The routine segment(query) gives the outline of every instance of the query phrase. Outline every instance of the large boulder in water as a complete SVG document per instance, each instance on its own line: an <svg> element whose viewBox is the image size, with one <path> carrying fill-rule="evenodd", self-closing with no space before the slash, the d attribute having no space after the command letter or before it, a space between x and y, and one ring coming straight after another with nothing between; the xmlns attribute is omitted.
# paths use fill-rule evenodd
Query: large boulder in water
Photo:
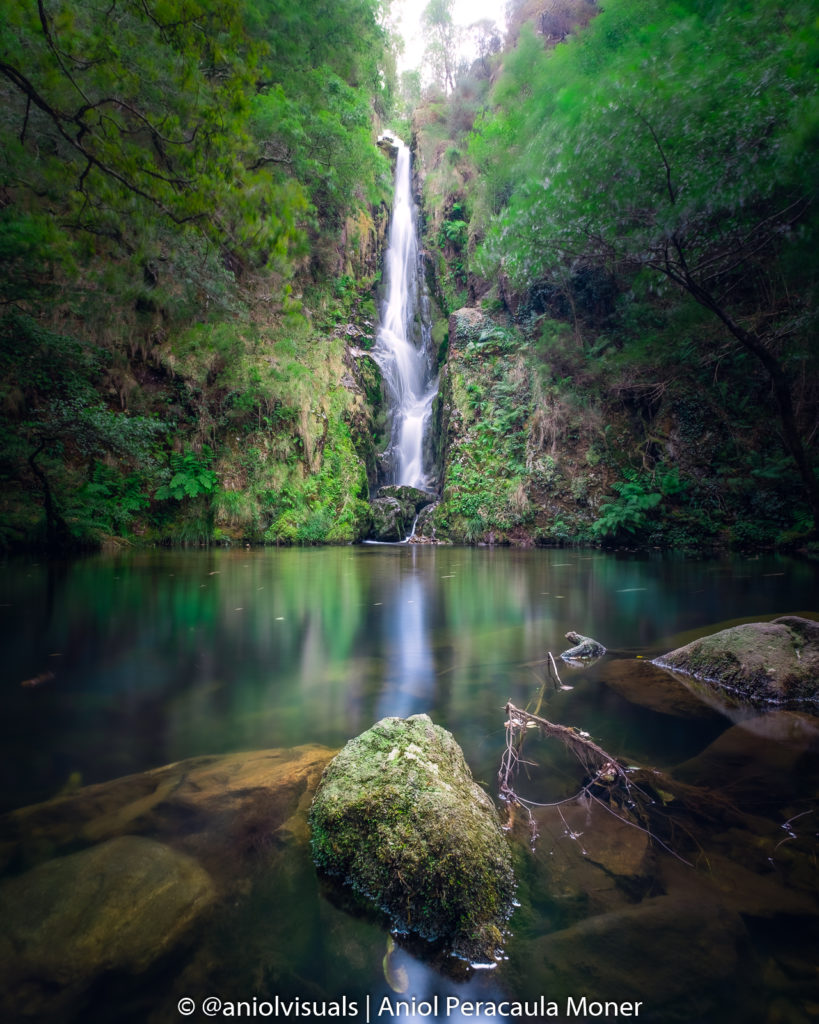
<svg viewBox="0 0 819 1024"><path fill-rule="evenodd" d="M407 538L411 532L413 524L419 511L437 500L435 495L417 488L401 485L387 485L380 488L371 504L372 517L371 538L380 541L401 541Z"/></svg>
<svg viewBox="0 0 819 1024"><path fill-rule="evenodd" d="M418 514L415 526L414 540L418 542L423 542L430 543L437 542L436 531L435 513L440 504L436 501L423 507Z"/></svg>
<svg viewBox="0 0 819 1024"><path fill-rule="evenodd" d="M394 498L399 501L406 516L411 517L418 513L421 509L437 500L436 495L418 488L402 485L386 485L378 489L378 497L383 498L387 497Z"/></svg>
<svg viewBox="0 0 819 1024"><path fill-rule="evenodd" d="M442 940L454 954L487 963L501 941L501 929L512 908L514 881L510 852L491 799L473 780L461 750L450 733L432 723L428 715L416 715L407 719L385 718L346 745L325 770L310 812L314 860L319 868L349 884L389 914L396 928L413 931L430 940Z"/></svg>
<svg viewBox="0 0 819 1024"><path fill-rule="evenodd" d="M816 709L819 704L819 623L796 616L785 616L769 622L749 623L729 628L694 641L655 660L655 664L684 673L755 703L804 704L806 710Z"/></svg>

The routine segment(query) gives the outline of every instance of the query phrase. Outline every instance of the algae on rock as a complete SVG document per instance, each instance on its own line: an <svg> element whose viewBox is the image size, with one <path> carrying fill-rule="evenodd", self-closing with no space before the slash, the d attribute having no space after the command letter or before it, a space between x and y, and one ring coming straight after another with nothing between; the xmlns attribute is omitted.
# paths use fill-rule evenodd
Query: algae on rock
<svg viewBox="0 0 819 1024"><path fill-rule="evenodd" d="M706 636L657 658L654 663L658 666L693 676L714 687L726 690L752 703L796 704L815 714L819 700L819 623L789 614L767 622L746 623Z"/></svg>
<svg viewBox="0 0 819 1024"><path fill-rule="evenodd" d="M473 960L490 961L500 942L502 928L513 906L514 882L510 852L491 799L473 780L460 748L450 733L432 723L428 715L415 715L407 719L385 718L348 743L324 771L310 813L313 855L318 867L348 883L390 915L394 926L446 944L452 953Z"/></svg>

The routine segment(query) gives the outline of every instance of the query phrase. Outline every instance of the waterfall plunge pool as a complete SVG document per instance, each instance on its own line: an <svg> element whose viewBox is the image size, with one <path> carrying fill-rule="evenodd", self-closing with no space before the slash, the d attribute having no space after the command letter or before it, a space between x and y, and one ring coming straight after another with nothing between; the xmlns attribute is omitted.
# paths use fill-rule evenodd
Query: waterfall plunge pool
<svg viewBox="0 0 819 1024"><path fill-rule="evenodd" d="M98 978L60 1003L36 1003L28 968L7 957L3 986L16 994L12 1011L60 1021L176 1021L182 996L272 1004L355 1002L360 1021L368 998L373 1020L385 999L393 1001L379 1020L418 1018L418 1008L438 997L437 1021L515 1017L510 999L533 1010L525 1019L565 1019L570 998L594 1020L593 1001L642 1001L640 1020L726 1022L807 1021L818 998L815 968L819 946L816 869L818 720L791 712L758 713L707 702L647 661L650 657L735 620L816 611L817 566L778 556L710 561L620 557L596 552L408 547L142 553L61 563L7 562L0 578L3 661L2 757L4 810L192 757L281 748L283 763L318 744L335 749L383 716L426 712L459 740L476 779L496 797L495 777L504 745L503 704L527 705L544 679L546 654L564 649L569 628L600 639L611 652L595 665L560 668L567 690L548 696L546 717L587 731L610 752L632 763L656 767L726 801L724 817L682 822L676 843L690 867L600 809L571 803L560 813L535 811L539 836L531 850L523 833L514 837L519 902L497 970L472 973L389 937L383 920L319 882L310 862L303 802L286 830L259 840L226 868L229 883L202 922L143 978L122 971ZM96 841L94 827L63 822L60 843L8 813L1 834L7 886L35 864L84 850ZM519 788L541 803L559 800L577 789L576 767L543 740L526 748L533 765ZM193 826L168 796L151 810L165 844L183 843ZM116 826L121 834L146 834L137 814ZM79 935L70 956L87 955Z"/></svg>

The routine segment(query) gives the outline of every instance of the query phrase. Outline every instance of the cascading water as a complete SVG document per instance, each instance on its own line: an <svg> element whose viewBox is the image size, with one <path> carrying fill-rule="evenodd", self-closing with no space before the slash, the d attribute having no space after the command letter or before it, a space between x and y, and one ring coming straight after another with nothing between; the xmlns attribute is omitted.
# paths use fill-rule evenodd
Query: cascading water
<svg viewBox="0 0 819 1024"><path fill-rule="evenodd" d="M424 441L438 384L431 352L429 321L418 242L416 213L412 199L410 151L397 137L387 139L397 149L394 198L389 231L389 242L385 260L386 296L382 306L380 324L372 354L381 370L387 396L390 426L390 444L385 461L388 483L427 489L430 485L431 468L426 462Z"/></svg>

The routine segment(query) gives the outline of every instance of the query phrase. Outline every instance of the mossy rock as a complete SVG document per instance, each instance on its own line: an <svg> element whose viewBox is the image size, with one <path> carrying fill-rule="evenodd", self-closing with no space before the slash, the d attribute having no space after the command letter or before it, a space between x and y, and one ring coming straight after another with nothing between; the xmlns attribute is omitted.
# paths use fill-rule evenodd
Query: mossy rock
<svg viewBox="0 0 819 1024"><path fill-rule="evenodd" d="M371 504L372 521L369 536L376 540L387 542L395 542L404 540L408 533L412 521L400 502L394 497L380 497L373 500ZM409 518L409 526L406 522Z"/></svg>
<svg viewBox="0 0 819 1024"><path fill-rule="evenodd" d="M693 676L715 687L727 690L752 703L758 704L771 703L800 706L815 713L819 708L819 623L796 616L785 616L769 622L748 623L729 628L697 640L662 656L654 661L657 665Z"/></svg>
<svg viewBox="0 0 819 1024"><path fill-rule="evenodd" d="M449 336L452 347L461 350L469 343L478 344L483 333L495 326L494 321L481 310L473 307L464 307L453 312L449 318L448 327Z"/></svg>
<svg viewBox="0 0 819 1024"><path fill-rule="evenodd" d="M350 885L390 915L393 926L445 944L452 954L488 963L501 942L503 925L511 911L515 885L509 849L490 798L473 780L460 748L450 733L432 723L428 715L416 715L407 719L385 718L346 745L325 770L310 811L313 855L317 867Z"/></svg>
<svg viewBox="0 0 819 1024"><path fill-rule="evenodd" d="M400 503L405 517L411 519L424 507L436 501L436 494L406 485L385 485L378 489L378 498L394 498Z"/></svg>

